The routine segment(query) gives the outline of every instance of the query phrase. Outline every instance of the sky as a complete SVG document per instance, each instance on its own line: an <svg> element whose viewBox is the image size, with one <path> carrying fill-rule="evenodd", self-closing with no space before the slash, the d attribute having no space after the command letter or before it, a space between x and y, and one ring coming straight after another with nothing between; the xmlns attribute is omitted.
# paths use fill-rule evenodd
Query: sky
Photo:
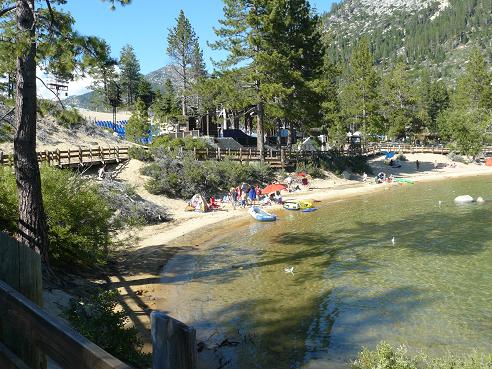
<svg viewBox="0 0 492 369"><path fill-rule="evenodd" d="M125 7L117 6L115 11L111 11L109 3L98 0L71 0L63 7L71 13L76 20L75 29L82 34L98 36L106 40L111 46L113 57L118 58L121 48L127 44L131 44L134 48L141 65L141 73L146 74L167 65L169 60L166 54L168 29L174 26L180 10L183 9L195 30L204 53L204 57L208 67L211 71L212 65L210 59L219 60L223 54L209 49L206 41L213 41L215 37L212 27L218 27L218 21L223 15L222 11L223 5L222 0L132 0L131 4ZM69 83L69 95L76 95L86 92L90 81L86 79ZM336 0L311 0L311 4L320 13L330 10L332 4Z"/></svg>

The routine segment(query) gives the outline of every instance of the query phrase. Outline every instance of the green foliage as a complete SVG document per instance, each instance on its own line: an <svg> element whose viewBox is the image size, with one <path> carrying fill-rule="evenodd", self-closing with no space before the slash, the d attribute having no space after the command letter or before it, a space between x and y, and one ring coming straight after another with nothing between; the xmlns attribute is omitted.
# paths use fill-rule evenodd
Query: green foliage
<svg viewBox="0 0 492 369"><path fill-rule="evenodd" d="M154 113L155 118L158 122L162 123L166 123L170 120L175 121L180 114L179 104L174 87L170 79L167 79L165 83L163 93L157 93L151 108Z"/></svg>
<svg viewBox="0 0 492 369"><path fill-rule="evenodd" d="M352 364L352 369L373 369L377 368L384 369L489 369L492 365L492 355L471 354L464 357L447 356L440 358L430 358L423 354L415 356L409 355L407 349L404 347L395 348L383 341L377 346L376 350L372 351L366 348L359 353L358 357Z"/></svg>
<svg viewBox="0 0 492 369"><path fill-rule="evenodd" d="M68 171L56 169L52 167L44 166L41 173L43 199L49 227L50 255L50 261L56 266L66 268L83 268L105 263L107 259L110 245L110 233L113 229L111 221L113 214L106 199L99 194L98 187L79 176Z"/></svg>
<svg viewBox="0 0 492 369"><path fill-rule="evenodd" d="M150 129L151 128L148 114L148 110L144 102L139 99L135 105L135 109L132 115L128 121L126 128L126 137L130 140L139 143L142 138L147 137Z"/></svg>
<svg viewBox="0 0 492 369"><path fill-rule="evenodd" d="M146 148L137 146L134 146L129 148L128 153L130 158L133 159L146 162L149 162L154 160L154 158L150 150Z"/></svg>
<svg viewBox="0 0 492 369"><path fill-rule="evenodd" d="M13 138L14 128L9 124L4 122L0 122L0 143L13 141L12 140Z"/></svg>
<svg viewBox="0 0 492 369"><path fill-rule="evenodd" d="M455 91L451 98L451 104L449 108L438 117L438 125L441 135L446 139L451 140L457 151L467 155L475 156L479 153L486 138L486 130L492 119L492 86L491 84L492 76L488 69L483 56L478 50L474 50L470 55L470 59L466 67L466 72L460 77Z"/></svg>
<svg viewBox="0 0 492 369"><path fill-rule="evenodd" d="M54 117L57 123L62 126L68 128L74 127L83 123L85 120L80 114L77 109L71 108L63 109L59 104L49 100L43 99L38 99L38 111L41 116L50 116Z"/></svg>
<svg viewBox="0 0 492 369"><path fill-rule="evenodd" d="M117 291L103 291L84 300L80 301L71 300L71 304L66 314L71 325L81 334L97 345L122 361L140 368L146 368L150 366L150 355L142 353L143 343L139 337L138 332L134 327L127 328L126 324L129 320L124 311L117 309Z"/></svg>
<svg viewBox="0 0 492 369"><path fill-rule="evenodd" d="M314 164L315 163L298 163L296 167L296 172L304 172L311 176L313 178L321 178L321 179L326 177L324 170L319 166Z"/></svg>
<svg viewBox="0 0 492 369"><path fill-rule="evenodd" d="M254 184L267 184L273 180L273 173L271 167L265 164L246 165L236 162L226 160L222 161L207 161L201 162L197 161L191 156L186 156L182 159L174 159L170 156L163 156L156 159L156 161L143 169L141 173L152 178L149 181L146 185L147 190L154 194L161 194L173 198L179 198L188 199L198 192L205 196L219 195L227 192L230 187L236 186L243 182Z"/></svg>
<svg viewBox="0 0 492 369"><path fill-rule="evenodd" d="M13 234L17 229L18 212L17 211L17 200L16 195L15 178L10 167L4 166L0 166L0 232L5 231Z"/></svg>
<svg viewBox="0 0 492 369"><path fill-rule="evenodd" d="M122 48L120 56L120 61L119 65L121 72L120 71L119 81L125 101L128 105L132 105L134 103L139 92L139 84L142 78L140 71L140 64L131 45L127 45Z"/></svg>
<svg viewBox="0 0 492 369"><path fill-rule="evenodd" d="M169 148L174 149L183 148L186 150L191 150L196 149L198 150L205 149L210 146L207 141L203 139L199 138L194 138L190 136L187 136L183 138L172 138L167 135L157 136L153 141L151 145L155 148Z"/></svg>
<svg viewBox="0 0 492 369"><path fill-rule="evenodd" d="M349 170L355 173L361 174L366 173L370 174L372 171L371 167L367 164L367 158L363 156L347 156L342 153L338 151L332 151L324 153L322 157L321 155L319 162L315 164L325 170L330 171L338 175L342 174L344 170Z"/></svg>
<svg viewBox="0 0 492 369"><path fill-rule="evenodd" d="M378 112L379 106L378 92L379 80L375 69L373 56L369 48L368 40L364 38L358 44L352 54L349 67L343 78L340 92L340 96L342 111L341 113L347 125L355 126L355 130L362 130L362 133L377 132L380 121L380 117Z"/></svg>
<svg viewBox="0 0 492 369"><path fill-rule="evenodd" d="M74 270L105 263L107 259L110 242L110 232L114 230L112 220L113 212L109 207L107 200L99 193L97 186L68 171L43 166L41 170L42 190L49 231L50 247L49 251L51 263L57 267ZM11 233L16 233L18 216L15 178L11 171L6 168L0 168L0 228Z"/></svg>

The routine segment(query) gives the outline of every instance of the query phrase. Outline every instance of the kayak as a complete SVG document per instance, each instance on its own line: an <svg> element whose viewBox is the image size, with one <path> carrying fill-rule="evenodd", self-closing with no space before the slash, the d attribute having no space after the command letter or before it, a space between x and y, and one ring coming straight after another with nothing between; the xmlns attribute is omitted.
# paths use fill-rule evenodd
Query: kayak
<svg viewBox="0 0 492 369"><path fill-rule="evenodd" d="M393 181L396 182L401 183L414 184L414 181L410 179L406 178L394 178Z"/></svg>
<svg viewBox="0 0 492 369"><path fill-rule="evenodd" d="M265 222L272 221L276 221L277 217L276 216L265 211L259 207L257 206L253 206L249 209L249 213L255 220Z"/></svg>
<svg viewBox="0 0 492 369"><path fill-rule="evenodd" d="M300 208L300 206L298 202L285 202L283 206L285 209L290 210L299 210Z"/></svg>
<svg viewBox="0 0 492 369"><path fill-rule="evenodd" d="M312 208L313 208L313 201L309 200L298 200L297 203L298 201L301 210Z"/></svg>
<svg viewBox="0 0 492 369"><path fill-rule="evenodd" d="M309 208L301 210L301 212L308 213L313 212L317 210L318 210L318 208L312 207L313 208Z"/></svg>

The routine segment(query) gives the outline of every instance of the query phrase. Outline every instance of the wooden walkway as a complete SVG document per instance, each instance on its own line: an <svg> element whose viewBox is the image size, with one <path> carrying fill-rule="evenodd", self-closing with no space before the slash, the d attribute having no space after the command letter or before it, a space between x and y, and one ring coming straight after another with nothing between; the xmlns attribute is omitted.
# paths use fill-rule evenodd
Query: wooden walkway
<svg viewBox="0 0 492 369"><path fill-rule="evenodd" d="M41 151L37 153L39 162L46 162L50 165L62 168L73 167L82 167L123 162L129 160L129 146L115 146L111 147L78 148L62 150ZM289 150L284 148L280 150L264 150L264 161L275 168L283 168L299 162L308 162L329 154L326 152ZM192 150L197 160L222 160L226 159L243 163L260 162L260 152L255 149L225 150L208 148L200 150ZM366 156L378 155L384 152L393 152L406 154L423 153L441 154L445 155L450 153L450 149L446 147L424 147L408 145L374 145L365 147L359 154ZM0 165L13 165L13 155L0 151ZM483 153L492 153L492 147L485 147Z"/></svg>

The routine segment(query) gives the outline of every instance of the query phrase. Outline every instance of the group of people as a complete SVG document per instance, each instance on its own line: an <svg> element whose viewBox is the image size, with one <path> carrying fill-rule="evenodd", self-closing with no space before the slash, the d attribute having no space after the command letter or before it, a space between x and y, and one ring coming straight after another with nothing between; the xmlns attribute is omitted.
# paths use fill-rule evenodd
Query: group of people
<svg viewBox="0 0 492 369"><path fill-rule="evenodd" d="M271 202L277 203L281 203L282 197L279 191L275 193L263 194L261 189L259 185L251 185L251 186L246 183L243 183L239 186L231 188L225 200L230 203L234 209L238 206L244 208L250 205L261 204L265 205Z"/></svg>

